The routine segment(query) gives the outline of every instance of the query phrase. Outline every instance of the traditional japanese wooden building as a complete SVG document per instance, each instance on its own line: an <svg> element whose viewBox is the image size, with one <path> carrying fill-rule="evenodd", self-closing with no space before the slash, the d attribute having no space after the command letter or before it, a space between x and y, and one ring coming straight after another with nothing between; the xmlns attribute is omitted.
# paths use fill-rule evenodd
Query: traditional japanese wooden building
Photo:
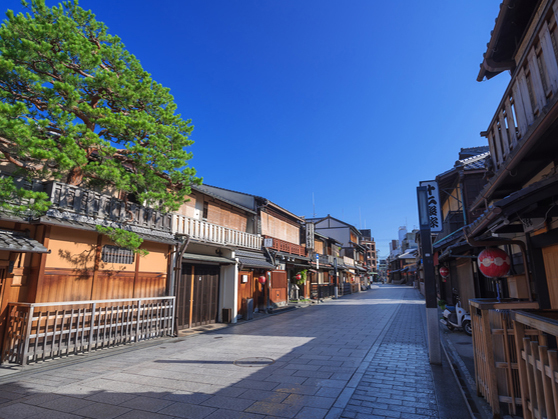
<svg viewBox="0 0 558 419"><path fill-rule="evenodd" d="M174 298L169 296L170 279L172 275L172 252L176 243L171 227L172 216L132 203L127 204L113 196L53 181L25 185L22 179L15 179L23 186L46 192L53 204L46 214L20 214L0 213L0 313L1 361L23 363L129 342L173 333ZM97 231L97 226L112 227L133 231L144 240L141 249L149 253L142 257L131 250L116 246L107 236Z"/></svg>
<svg viewBox="0 0 558 419"><path fill-rule="evenodd" d="M470 300L474 342L477 389L490 403L495 418L507 414L528 418L556 417L558 413L558 367L556 342L558 337L558 224L558 47L558 2L554 0L503 0L481 65L478 80L490 79L503 72L509 72L511 80L488 127L482 134L487 138L490 151L487 182L469 208L470 212L482 210L482 215L464 226L463 235L475 254L487 247L496 247L509 254L510 272L502 278L484 280L497 283L501 298Z"/></svg>

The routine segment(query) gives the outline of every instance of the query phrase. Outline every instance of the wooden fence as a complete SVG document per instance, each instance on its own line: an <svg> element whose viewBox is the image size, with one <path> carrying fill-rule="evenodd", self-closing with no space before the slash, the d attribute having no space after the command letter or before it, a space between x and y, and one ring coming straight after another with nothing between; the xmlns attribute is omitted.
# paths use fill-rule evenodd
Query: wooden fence
<svg viewBox="0 0 558 419"><path fill-rule="evenodd" d="M539 310L530 312L518 311L512 313L514 324L519 370L519 377L521 385L521 396L523 408L523 418L528 419L558 419L558 354L556 347L558 336L558 310ZM532 330L539 332L537 339L533 339Z"/></svg>
<svg viewBox="0 0 558 419"><path fill-rule="evenodd" d="M10 303L8 309L7 325L5 333L4 346L0 361L24 365L33 362L87 352L92 350L136 342L164 336L172 336L174 332L175 297L154 297L150 298L42 303Z"/></svg>
<svg viewBox="0 0 558 419"><path fill-rule="evenodd" d="M494 418L500 418L505 410L510 414L516 416L521 410L521 393L514 328L512 323L510 309L537 308L539 304L532 302L518 302L504 301L500 302L490 299L475 299L469 301L471 309L471 316L473 332L473 345L477 394L484 397L491 406ZM540 331L532 329L524 331L535 339L540 335Z"/></svg>

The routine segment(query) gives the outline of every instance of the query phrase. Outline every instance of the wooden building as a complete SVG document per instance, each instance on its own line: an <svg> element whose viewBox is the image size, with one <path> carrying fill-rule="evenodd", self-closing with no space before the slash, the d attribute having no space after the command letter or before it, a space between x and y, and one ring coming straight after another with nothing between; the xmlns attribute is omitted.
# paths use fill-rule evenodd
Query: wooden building
<svg viewBox="0 0 558 419"><path fill-rule="evenodd" d="M463 229L463 236L475 255L487 247L497 247L509 254L511 267L509 274L499 279L480 278L488 283L497 282L501 298L470 299L473 330L477 391L487 399L496 418L509 414L523 418L558 417L558 364L557 360L558 316L558 148L556 140L558 136L558 2L554 0L503 0L481 65L478 80L490 79L505 71L511 75L511 80L484 135L488 141L490 156L487 172L488 181L467 209L469 213L482 210L482 215L468 223Z"/></svg>
<svg viewBox="0 0 558 419"><path fill-rule="evenodd" d="M0 333L2 340L1 361L26 363L30 360L45 359L71 352L82 352L97 347L118 344L172 333L174 300L168 297L169 278L171 271L172 252L175 242L171 229L171 216L134 204L126 205L119 199L93 191L52 181L29 186L48 193L52 205L46 214L39 216L31 214L17 216L6 213L0 213L0 233L3 243L0 252ZM118 247L106 236L98 233L96 229L97 225L127 229L136 232L144 241L140 248L150 252L142 257L130 250ZM152 322L144 321L147 315L152 316Z"/></svg>
<svg viewBox="0 0 558 419"><path fill-rule="evenodd" d="M194 186L189 201L185 203L173 217L173 230L175 234L186 237L187 242L181 247L182 261L181 275L176 284L177 308L177 326L181 329L218 322L236 322L239 316L251 317L245 300L252 299L259 303L262 298L260 288L256 282L258 276L264 275L275 266L268 262L262 250L262 236L259 232L257 212L242 202L219 193L222 189L205 186Z"/></svg>
<svg viewBox="0 0 558 419"><path fill-rule="evenodd" d="M486 182L487 162L490 162L490 153L488 145L483 147L462 148L459 153L459 158L451 169L436 176L439 192L442 221L442 231L436 235L433 244L434 262L438 272L443 266L449 270L449 276L444 278L438 275L437 279L438 297L450 305L456 305L455 297L459 296L463 307L469 311L469 299L495 296L493 288L478 272L476 268L476 255L477 251L468 244L463 233L463 227L477 218L483 212L478 210L471 210L471 205Z"/></svg>

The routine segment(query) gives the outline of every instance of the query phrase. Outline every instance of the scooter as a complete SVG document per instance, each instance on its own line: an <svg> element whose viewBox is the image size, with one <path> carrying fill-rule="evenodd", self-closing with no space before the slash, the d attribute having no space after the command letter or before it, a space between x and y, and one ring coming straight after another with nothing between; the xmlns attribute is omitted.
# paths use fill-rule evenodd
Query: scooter
<svg viewBox="0 0 558 419"><path fill-rule="evenodd" d="M458 300L456 306L447 306L443 314L443 318L439 320L442 324L446 325L449 330L452 331L456 329L463 329L463 331L469 335L472 335L472 331L471 318L469 313L461 307L460 301Z"/></svg>

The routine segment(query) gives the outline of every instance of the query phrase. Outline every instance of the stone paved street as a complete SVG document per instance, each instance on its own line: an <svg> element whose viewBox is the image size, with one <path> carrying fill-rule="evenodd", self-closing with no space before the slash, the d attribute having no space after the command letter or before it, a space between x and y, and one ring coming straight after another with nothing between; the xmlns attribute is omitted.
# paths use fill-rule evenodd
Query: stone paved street
<svg viewBox="0 0 558 419"><path fill-rule="evenodd" d="M385 285L339 299L207 333L181 338L169 339L34 365L12 374L4 367L0 372L0 418L48 418L65 419L88 418L154 419L187 418L199 419L272 418L425 418L460 419L470 417L456 390L448 409L447 390L456 386L451 372L436 373L428 362L424 324L424 302L417 291L408 287ZM446 389L443 397L440 388Z"/></svg>

